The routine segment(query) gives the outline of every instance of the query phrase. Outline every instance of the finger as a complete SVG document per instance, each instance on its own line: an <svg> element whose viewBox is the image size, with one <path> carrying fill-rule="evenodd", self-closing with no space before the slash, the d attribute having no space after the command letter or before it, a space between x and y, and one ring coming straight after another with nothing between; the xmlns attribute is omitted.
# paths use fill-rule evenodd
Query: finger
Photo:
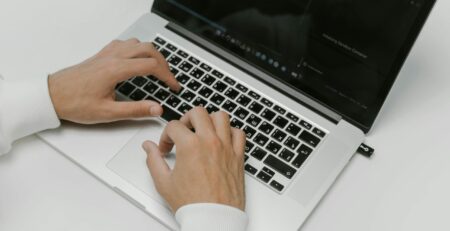
<svg viewBox="0 0 450 231"><path fill-rule="evenodd" d="M184 141L185 142L188 142L190 136L194 135L194 134L186 125L179 121L174 120L169 123L165 128L161 136L159 144L159 148L162 153L169 153L172 149L175 144L178 145L182 145Z"/></svg>
<svg viewBox="0 0 450 231"><path fill-rule="evenodd" d="M212 122L215 128L216 133L219 138L226 145L231 145L231 128L230 124L229 115L226 113L222 111L218 112L216 112L212 114L211 113Z"/></svg>
<svg viewBox="0 0 450 231"><path fill-rule="evenodd" d="M133 45L141 43L139 39L135 38L131 38L129 39L124 41L124 44L129 45Z"/></svg>
<svg viewBox="0 0 450 231"><path fill-rule="evenodd" d="M114 101L107 105L108 107L108 119L111 121L115 121L129 119L147 117L157 117L162 115L163 111L161 105L153 101L143 100L145 101L127 102L118 102Z"/></svg>
<svg viewBox="0 0 450 231"><path fill-rule="evenodd" d="M236 155L240 156L241 157L244 155L245 151L246 140L246 136L244 132L242 130L234 128L232 128L231 131L232 141L233 149Z"/></svg>
<svg viewBox="0 0 450 231"><path fill-rule="evenodd" d="M164 194L164 192L167 192L167 187L171 171L161 152L159 151L158 146L154 143L150 141L145 141L142 146L145 151L146 151L147 155L147 165L153 180L155 184L156 188L160 194Z"/></svg>
<svg viewBox="0 0 450 231"><path fill-rule="evenodd" d="M211 119L206 109L202 107L195 107L195 108L186 113L180 120L185 125L190 128L194 128L197 134L202 136L206 136L206 137L214 135L215 131L215 129Z"/></svg>

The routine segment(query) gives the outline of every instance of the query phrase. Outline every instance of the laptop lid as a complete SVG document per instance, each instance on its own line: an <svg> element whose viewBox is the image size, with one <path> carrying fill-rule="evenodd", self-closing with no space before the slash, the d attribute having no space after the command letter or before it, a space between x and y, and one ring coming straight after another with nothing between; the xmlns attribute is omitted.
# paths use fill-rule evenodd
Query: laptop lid
<svg viewBox="0 0 450 231"><path fill-rule="evenodd" d="M211 44L237 58L232 63L240 67L251 66L266 74L260 77L267 83L283 91L294 99L299 99L299 94L305 95L336 113L367 133L373 124L408 54L436 0L256 0L155 0L152 11L194 34Z"/></svg>

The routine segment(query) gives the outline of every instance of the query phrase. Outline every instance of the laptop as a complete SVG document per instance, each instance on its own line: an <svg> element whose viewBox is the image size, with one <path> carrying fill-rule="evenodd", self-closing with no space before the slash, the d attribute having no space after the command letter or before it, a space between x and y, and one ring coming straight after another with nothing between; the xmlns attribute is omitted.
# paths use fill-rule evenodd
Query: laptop
<svg viewBox="0 0 450 231"><path fill-rule="evenodd" d="M339 176L369 132L410 50L434 4L434 0L331 1L321 0L236 1L230 0L203 1L199 0L154 0L151 10L136 21L119 39L137 38L142 41L152 42L168 61L171 70L184 88L180 93L172 93L166 85L153 76L130 76L130 80L117 85L117 97L121 100L139 100L150 99L160 102L165 110L161 118L123 122L105 125L85 126L66 123L59 129L40 133L42 139L125 198L172 230L179 228L168 206L155 189L146 165L146 155L140 146L144 140L158 141L167 121L175 120L194 107L201 106L212 112L221 110L229 113L232 126L243 130L247 136L245 160L247 212L250 219L248 231L298 230ZM166 157L169 164L174 166L175 152Z"/></svg>

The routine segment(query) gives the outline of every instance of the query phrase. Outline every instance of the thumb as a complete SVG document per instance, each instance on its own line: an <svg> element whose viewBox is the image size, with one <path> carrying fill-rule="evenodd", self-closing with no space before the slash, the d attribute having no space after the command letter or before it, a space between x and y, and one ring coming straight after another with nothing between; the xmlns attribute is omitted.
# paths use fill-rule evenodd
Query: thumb
<svg viewBox="0 0 450 231"><path fill-rule="evenodd" d="M145 151L146 151L147 155L147 165L156 187L159 193L163 194L167 190L165 190L168 182L171 171L168 165L158 147L154 142L149 141L145 141L142 146Z"/></svg>
<svg viewBox="0 0 450 231"><path fill-rule="evenodd" d="M140 118L142 117L161 116L163 112L161 105L153 101L143 100L145 101L139 101L131 102L133 101L125 102L113 102L111 106L112 108L112 115L111 116L113 120L126 119Z"/></svg>

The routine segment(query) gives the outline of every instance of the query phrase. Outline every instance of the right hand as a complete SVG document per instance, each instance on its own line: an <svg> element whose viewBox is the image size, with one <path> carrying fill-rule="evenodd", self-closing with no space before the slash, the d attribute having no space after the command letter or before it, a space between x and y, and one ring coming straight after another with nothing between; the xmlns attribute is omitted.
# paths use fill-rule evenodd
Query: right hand
<svg viewBox="0 0 450 231"><path fill-rule="evenodd" d="M245 135L241 130L230 127L229 115L224 112L217 112L210 115L204 108L198 107L185 114L180 121L173 121L168 124L162 135L159 146L150 141L144 142L143 147L148 154L147 163L157 190L166 200L174 213L182 206L197 203L216 203L231 206L245 211L244 170L244 157L246 140ZM165 154L171 151L174 145L176 146L176 163L174 169L170 169L164 159ZM190 129L194 128L195 132Z"/></svg>

